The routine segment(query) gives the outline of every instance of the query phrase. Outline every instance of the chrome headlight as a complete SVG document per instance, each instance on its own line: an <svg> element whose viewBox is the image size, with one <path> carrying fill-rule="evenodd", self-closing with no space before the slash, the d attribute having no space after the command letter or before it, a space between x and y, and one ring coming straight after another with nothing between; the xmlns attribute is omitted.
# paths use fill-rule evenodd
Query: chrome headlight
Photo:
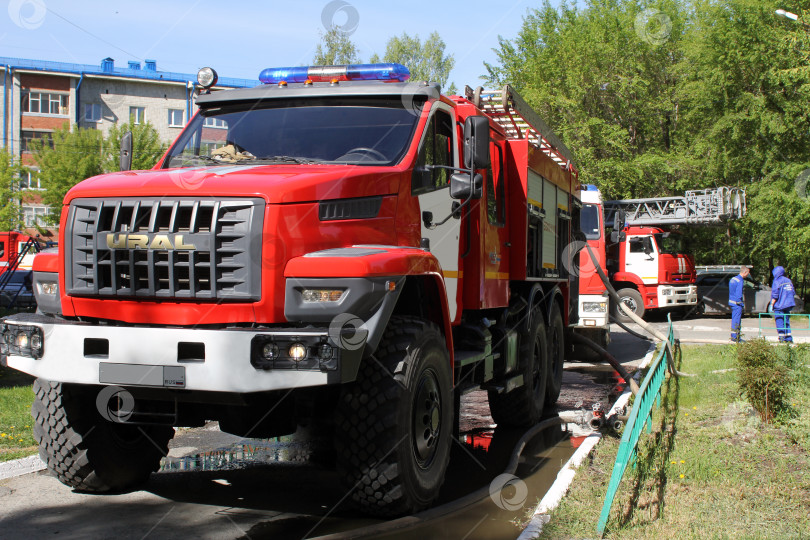
<svg viewBox="0 0 810 540"><path fill-rule="evenodd" d="M583 302L583 312L588 313L607 313L607 302Z"/></svg>

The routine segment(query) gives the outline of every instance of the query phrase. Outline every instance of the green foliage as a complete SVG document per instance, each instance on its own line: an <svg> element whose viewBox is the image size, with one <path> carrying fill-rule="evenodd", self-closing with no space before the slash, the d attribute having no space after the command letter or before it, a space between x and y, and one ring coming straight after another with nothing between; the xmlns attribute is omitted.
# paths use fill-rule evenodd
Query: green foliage
<svg viewBox="0 0 810 540"><path fill-rule="evenodd" d="M332 26L326 33L320 32L321 40L317 45L315 54L313 60L313 65L336 65L360 63L360 58L356 47L347 34L338 26Z"/></svg>
<svg viewBox="0 0 810 540"><path fill-rule="evenodd" d="M589 0L553 6L548 0L528 14L516 38L500 40L497 64L486 66L490 84L512 83L574 152L583 182L597 184L608 199L680 194L688 189L729 185L747 188L749 217L726 228L688 232L699 263L749 263L765 270L774 263L804 269L810 262L806 246L810 236L810 207L805 183L810 174L810 34L803 25L775 17L775 8L784 7L775 0ZM807 1L792 5L795 12L810 5Z"/></svg>
<svg viewBox="0 0 810 540"><path fill-rule="evenodd" d="M39 176L42 186L45 190L41 201L55 210L49 217L54 223L58 221L63 199L70 188L85 179L102 173L102 136L100 131L92 129L82 129L75 125L72 132L67 124L52 133L52 147L46 139L36 139L31 141L33 157L40 170Z"/></svg>
<svg viewBox="0 0 810 540"><path fill-rule="evenodd" d="M433 31L426 41L422 42L418 35L411 37L404 31L401 36L395 36L389 39L382 61L402 64L410 70L411 76L410 81L427 81L439 83L443 88L446 84L455 62L453 55L445 54L445 44L438 33ZM375 54L370 61L379 62L380 58ZM455 84L448 89L449 93L455 93Z"/></svg>
<svg viewBox="0 0 810 540"><path fill-rule="evenodd" d="M120 146L121 138L127 131L131 131L133 137L132 170L140 170L151 169L158 161L166 150L168 145L160 141L158 131L148 122L137 124L116 124L111 127L105 142L106 154L103 165L104 172L120 171Z"/></svg>
<svg viewBox="0 0 810 540"><path fill-rule="evenodd" d="M753 340L739 346L737 355L738 371L738 383L741 391L757 411L764 422L770 422L778 415L784 415L789 409L790 390L792 381L792 373L782 355L778 354L776 350L764 340Z"/></svg>
<svg viewBox="0 0 810 540"><path fill-rule="evenodd" d="M5 231L15 230L21 228L22 224L20 217L21 208L20 210L19 200L15 197L15 193L19 185L21 168L18 164L15 164L12 157L8 152L6 148L0 148L0 205L0 230Z"/></svg>

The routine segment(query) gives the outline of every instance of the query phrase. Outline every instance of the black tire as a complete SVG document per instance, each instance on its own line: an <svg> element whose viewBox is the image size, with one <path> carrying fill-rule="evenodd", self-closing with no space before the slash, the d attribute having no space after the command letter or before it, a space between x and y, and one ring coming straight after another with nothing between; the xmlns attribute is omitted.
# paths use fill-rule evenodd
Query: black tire
<svg viewBox="0 0 810 540"><path fill-rule="evenodd" d="M417 512L431 505L438 496L449 460L454 408L452 371L444 338L436 325L415 317L393 316L390 321L374 356L363 360L357 380L343 389L336 415L336 434L335 438L337 467L346 488L351 491L351 501L364 513L384 517L392 517Z"/></svg>
<svg viewBox="0 0 810 540"><path fill-rule="evenodd" d="M618 291L617 293L621 301L625 303L635 314L641 318L643 318L645 313L644 303L641 295L637 290L630 288L626 288ZM620 309L618 305L614 305L614 315L620 322L627 323L634 322Z"/></svg>
<svg viewBox="0 0 810 540"><path fill-rule="evenodd" d="M545 400L545 406L553 406L557 401L561 393L564 368L565 344L565 330L562 316L558 304L554 301L549 318L548 332L547 336L548 340L548 368L549 372Z"/></svg>
<svg viewBox="0 0 810 540"><path fill-rule="evenodd" d="M520 330L518 338L520 367L524 377L524 385L502 394L492 389L488 390L488 397L491 415L498 426L523 427L536 424L542 418L548 383L548 346L545 323L542 313L535 308L529 321Z"/></svg>
<svg viewBox="0 0 810 540"><path fill-rule="evenodd" d="M132 489L147 481L151 473L158 470L160 459L168 453L168 443L174 435L174 428L166 426L138 426L112 422L103 418L96 408L97 388L51 382L37 378L34 383L35 400L31 411L34 422L34 436L39 444L39 454L51 472L64 484L78 490L90 492L123 491Z"/></svg>

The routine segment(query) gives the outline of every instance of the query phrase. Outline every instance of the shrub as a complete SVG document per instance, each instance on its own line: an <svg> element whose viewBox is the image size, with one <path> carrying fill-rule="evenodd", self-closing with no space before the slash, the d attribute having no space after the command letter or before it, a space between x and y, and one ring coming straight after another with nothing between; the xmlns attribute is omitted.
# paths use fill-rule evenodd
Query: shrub
<svg viewBox="0 0 810 540"><path fill-rule="evenodd" d="M738 368L738 382L741 392L750 402L760 415L764 422L770 422L775 416L789 412L789 401L790 387L792 380L792 370L785 364L795 360L792 354L779 354L776 349L764 340L754 340L738 346L737 356Z"/></svg>

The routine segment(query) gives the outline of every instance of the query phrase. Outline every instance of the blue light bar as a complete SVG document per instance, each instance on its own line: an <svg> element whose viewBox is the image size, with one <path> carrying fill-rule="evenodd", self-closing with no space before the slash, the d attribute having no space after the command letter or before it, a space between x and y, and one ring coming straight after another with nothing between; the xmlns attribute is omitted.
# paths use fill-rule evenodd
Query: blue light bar
<svg viewBox="0 0 810 540"><path fill-rule="evenodd" d="M291 83L302 83L308 80L314 82L329 82L333 80L343 81L366 80L393 81L406 82L410 76L409 70L403 65L394 63L380 63L372 64L296 67L268 68L262 71L259 78L263 84L277 84L282 82Z"/></svg>

